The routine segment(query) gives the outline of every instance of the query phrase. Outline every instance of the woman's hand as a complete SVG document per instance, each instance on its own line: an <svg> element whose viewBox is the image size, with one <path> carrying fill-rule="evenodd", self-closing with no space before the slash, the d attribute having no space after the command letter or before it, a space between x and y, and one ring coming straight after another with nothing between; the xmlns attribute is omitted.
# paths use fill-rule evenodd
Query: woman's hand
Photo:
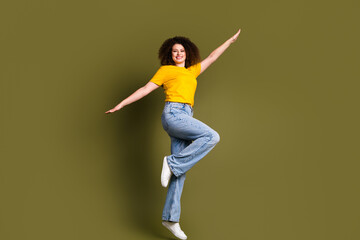
<svg viewBox="0 0 360 240"><path fill-rule="evenodd" d="M241 31L241 29L239 29L237 33L229 39L230 43L232 43L236 41Z"/></svg>
<svg viewBox="0 0 360 240"><path fill-rule="evenodd" d="M119 105L118 105L112 109L111 109L104 113L108 114L111 113L112 113L121 109L122 107L120 103Z"/></svg>

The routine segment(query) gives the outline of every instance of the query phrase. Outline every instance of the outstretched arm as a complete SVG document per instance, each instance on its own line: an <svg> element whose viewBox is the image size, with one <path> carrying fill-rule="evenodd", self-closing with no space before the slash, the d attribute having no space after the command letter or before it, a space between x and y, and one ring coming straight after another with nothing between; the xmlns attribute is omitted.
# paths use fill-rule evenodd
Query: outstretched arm
<svg viewBox="0 0 360 240"><path fill-rule="evenodd" d="M148 82L145 86L142 87L137 90L127 98L125 99L112 109L111 109L104 113L112 113L119 110L125 106L130 104L144 97L154 90L158 88L159 86L152 82Z"/></svg>
<svg viewBox="0 0 360 240"><path fill-rule="evenodd" d="M214 62L215 62L220 55L234 42L235 42L239 35L241 31L241 29L239 29L237 33L229 39L222 44L221 46L216 49L206 58L201 62L201 70L200 74L204 71Z"/></svg>

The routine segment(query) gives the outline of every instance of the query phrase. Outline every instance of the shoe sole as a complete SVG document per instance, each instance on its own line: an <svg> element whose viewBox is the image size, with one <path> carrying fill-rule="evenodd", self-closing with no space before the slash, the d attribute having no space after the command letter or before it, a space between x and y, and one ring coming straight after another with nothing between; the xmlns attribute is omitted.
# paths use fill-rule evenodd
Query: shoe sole
<svg viewBox="0 0 360 240"><path fill-rule="evenodd" d="M167 161L166 156L165 156L163 160L163 165L161 175L161 184L165 189L167 187L170 181L171 175L170 176L166 184L163 184L162 178L163 180L163 176L165 161Z"/></svg>

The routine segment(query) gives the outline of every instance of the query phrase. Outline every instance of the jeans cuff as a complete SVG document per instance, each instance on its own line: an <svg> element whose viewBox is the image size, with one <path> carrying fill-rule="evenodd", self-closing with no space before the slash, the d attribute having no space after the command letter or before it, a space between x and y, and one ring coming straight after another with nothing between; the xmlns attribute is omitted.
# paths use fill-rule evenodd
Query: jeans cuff
<svg viewBox="0 0 360 240"><path fill-rule="evenodd" d="M169 217L171 218L165 217L163 215L162 220L164 221L173 222L177 222L178 223L179 222L179 218L175 219L176 218L173 218Z"/></svg>
<svg viewBox="0 0 360 240"><path fill-rule="evenodd" d="M183 174L179 174L170 163L169 159L169 155L168 157L166 157L168 164L169 167L174 175L177 177L181 176Z"/></svg>

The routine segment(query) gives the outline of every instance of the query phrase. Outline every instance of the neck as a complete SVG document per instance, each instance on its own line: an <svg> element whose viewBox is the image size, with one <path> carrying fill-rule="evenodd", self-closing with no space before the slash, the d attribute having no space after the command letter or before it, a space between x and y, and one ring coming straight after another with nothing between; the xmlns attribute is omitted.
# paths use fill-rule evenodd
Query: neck
<svg viewBox="0 0 360 240"><path fill-rule="evenodd" d="M185 67L185 62L181 63L175 65L178 67Z"/></svg>

